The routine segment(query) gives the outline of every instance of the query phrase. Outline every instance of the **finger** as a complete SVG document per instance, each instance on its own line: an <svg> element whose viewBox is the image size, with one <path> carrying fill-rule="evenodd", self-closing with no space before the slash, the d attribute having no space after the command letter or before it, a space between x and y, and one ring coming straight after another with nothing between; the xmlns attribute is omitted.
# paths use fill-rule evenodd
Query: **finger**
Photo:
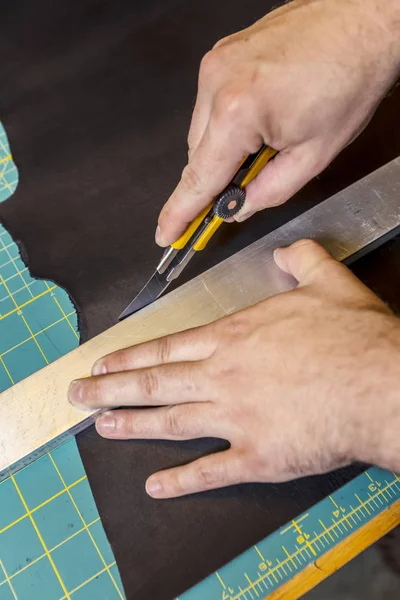
<svg viewBox="0 0 400 600"><path fill-rule="evenodd" d="M201 363L175 363L167 365L86 378L72 382L68 394L69 401L73 404L86 409L111 408L126 406L142 406L180 404L187 402L212 400L214 396L214 387L200 367Z"/></svg>
<svg viewBox="0 0 400 600"><path fill-rule="evenodd" d="M230 449L197 460L187 465L159 472L151 476L146 483L146 490L149 495L155 498L171 498L223 487L247 481L246 466L244 456L235 450Z"/></svg>
<svg viewBox="0 0 400 600"><path fill-rule="evenodd" d="M208 124L210 116L212 103L211 98L211 94L204 88L199 79L198 95L197 93L196 103L193 112L188 137L188 150L189 160L192 158L204 134Z"/></svg>
<svg viewBox="0 0 400 600"><path fill-rule="evenodd" d="M305 285L313 283L319 272L321 274L321 268L330 269L338 264L329 253L319 244L313 240L305 239L297 242L286 248L282 248L275 250L274 257L275 261L279 268L293 276L298 281L300 285Z"/></svg>
<svg viewBox="0 0 400 600"><path fill-rule="evenodd" d="M210 112L210 109L206 110L206 107L202 105L199 105L199 99L197 99L196 104L194 108L189 131L188 136L188 160L191 160L203 136L207 126Z"/></svg>
<svg viewBox="0 0 400 600"><path fill-rule="evenodd" d="M120 350L110 354L100 359L94 364L91 375L95 376L123 371L146 368L169 363L199 361L210 357L217 348L217 337L215 333L215 328L211 325L204 326L181 332Z"/></svg>
<svg viewBox="0 0 400 600"><path fill-rule="evenodd" d="M218 420L215 407L212 403L197 403L147 409L122 409L103 413L96 421L96 428L99 434L106 438L119 439L155 439L174 440L178 441L206 437L221 437L225 428L223 423Z"/></svg>
<svg viewBox="0 0 400 600"><path fill-rule="evenodd" d="M248 134L246 139L239 127L235 128L226 118L220 120L211 118L204 134L197 148L183 172L180 182L160 213L156 240L159 245L166 246L176 241L194 219L224 188L231 181L239 166L244 155L254 152L262 143L259 137Z"/></svg>
<svg viewBox="0 0 400 600"><path fill-rule="evenodd" d="M166 246L176 241L194 219L231 180L240 163L241 155L237 144L233 144L228 141L232 136L231 132L222 139L216 140L217 134L212 132L209 124L197 148L183 172L180 182L161 211L158 222L158 231L156 240L159 245Z"/></svg>
<svg viewBox="0 0 400 600"><path fill-rule="evenodd" d="M345 266L337 261L319 244L312 240L301 240L288 247L276 250L274 256L276 264L283 270L289 273L298 281L300 286L317 285L320 290L332 297L339 297L345 299L349 299L353 302L361 299L364 304L368 303L387 312L387 308L373 292L368 288Z"/></svg>
<svg viewBox="0 0 400 600"><path fill-rule="evenodd" d="M242 209L234 218L239 222L244 221L257 211L270 207L281 205L289 199L323 169L319 167L320 162L316 151L307 143L285 150L280 151L273 160L268 163L259 174L246 188L246 200Z"/></svg>
<svg viewBox="0 0 400 600"><path fill-rule="evenodd" d="M218 76L218 71L216 68L214 60L210 60L212 52L208 52L203 58L200 65L198 80L198 88L196 101L192 117L188 136L189 156L190 161L199 144L206 130L209 121L212 108L212 100L214 95L215 83Z"/></svg>

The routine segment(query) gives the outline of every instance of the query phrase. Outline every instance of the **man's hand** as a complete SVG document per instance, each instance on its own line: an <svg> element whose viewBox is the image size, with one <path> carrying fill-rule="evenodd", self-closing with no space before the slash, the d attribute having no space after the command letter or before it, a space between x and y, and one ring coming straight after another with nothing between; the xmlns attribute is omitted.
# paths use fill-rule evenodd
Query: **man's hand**
<svg viewBox="0 0 400 600"><path fill-rule="evenodd" d="M261 209L283 203L328 165L333 159L366 125L380 101L398 74L400 62L400 4L398 0L294 0L269 14L249 28L222 40L205 56L201 64L198 85L198 94L189 134L189 161L183 172L180 182L160 214L156 240L162 246L167 246L176 240L194 218L231 180L244 156L256 152L263 142L281 152L247 188L247 198L243 208L235 218L240 221Z"/></svg>
<svg viewBox="0 0 400 600"><path fill-rule="evenodd" d="M301 283L296 290L276 296L257 305L209 325L122 350L100 360L93 368L93 377L73 382L70 391L71 403L90 408L136 407L107 412L98 418L96 426L102 436L119 439L156 438L179 440L213 436L229 440L230 450L202 458L190 464L155 474L147 482L147 493L158 498L177 496L241 482L279 482L301 476L325 472L355 460L375 463L393 469L400 469L400 402L400 322L379 299L342 265L314 242L302 241L276 252L276 263Z"/></svg>

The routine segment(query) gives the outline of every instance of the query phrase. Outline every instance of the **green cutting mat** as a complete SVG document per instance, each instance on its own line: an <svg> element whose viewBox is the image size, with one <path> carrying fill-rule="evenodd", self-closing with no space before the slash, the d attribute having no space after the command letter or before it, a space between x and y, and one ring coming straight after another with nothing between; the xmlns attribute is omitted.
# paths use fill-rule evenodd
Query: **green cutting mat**
<svg viewBox="0 0 400 600"><path fill-rule="evenodd" d="M113 554L105 534L75 441L71 440L0 484L0 600L124 600L122 586ZM6 230L0 224L0 392L6 389L79 345L76 310L66 292L50 281L34 279L20 257L18 247ZM13 162L5 132L0 122L0 202L8 198L15 190L18 183L18 172Z"/></svg>

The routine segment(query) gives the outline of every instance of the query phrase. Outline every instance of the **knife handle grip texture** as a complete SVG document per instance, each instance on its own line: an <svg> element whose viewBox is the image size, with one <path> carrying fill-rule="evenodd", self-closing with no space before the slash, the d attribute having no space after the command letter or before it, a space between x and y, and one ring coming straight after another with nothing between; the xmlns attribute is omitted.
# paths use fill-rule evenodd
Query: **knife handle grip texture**
<svg viewBox="0 0 400 600"><path fill-rule="evenodd" d="M239 185L242 190L255 178L270 160L276 155L278 151L266 145L251 165ZM214 203L210 203L203 210L192 222L182 236L170 246L178 250L183 249L211 209ZM204 249L211 238L224 221L224 219L216 215L211 220L208 226L193 246L194 250L199 251ZM242 161L241 165L246 161L246 156ZM241 206L237 208L240 210Z"/></svg>

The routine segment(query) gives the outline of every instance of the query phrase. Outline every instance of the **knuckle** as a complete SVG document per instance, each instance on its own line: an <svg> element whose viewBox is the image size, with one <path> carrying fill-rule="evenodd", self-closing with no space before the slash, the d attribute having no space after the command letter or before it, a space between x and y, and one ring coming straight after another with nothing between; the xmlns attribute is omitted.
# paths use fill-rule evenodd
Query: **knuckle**
<svg viewBox="0 0 400 600"><path fill-rule="evenodd" d="M212 50L208 51L203 57L200 64L199 80L207 79L218 71L221 65L221 60L220 53L217 51L216 46Z"/></svg>
<svg viewBox="0 0 400 600"><path fill-rule="evenodd" d="M143 395L145 401L152 401L156 396L159 388L159 384L158 379L154 371L150 369L146 369L139 373L139 387Z"/></svg>
<svg viewBox="0 0 400 600"><path fill-rule="evenodd" d="M195 168L189 163L184 169L182 173L181 180L181 185L185 191L195 195L201 195L204 190L203 182L201 177Z"/></svg>
<svg viewBox="0 0 400 600"><path fill-rule="evenodd" d="M156 348L157 359L160 364L164 364L168 361L171 354L171 341L170 336L165 336L167 337L160 338L157 343L157 350Z"/></svg>
<svg viewBox="0 0 400 600"><path fill-rule="evenodd" d="M296 257L302 266L303 276L312 274L315 272L320 271L324 272L328 268L329 270L335 267L337 263L330 253L323 248L318 242L312 239L300 239L294 243L287 249L292 260Z"/></svg>
<svg viewBox="0 0 400 600"><path fill-rule="evenodd" d="M167 408L165 412L164 423L164 429L166 434L172 437L183 437L185 433L185 428L184 423L178 411L176 406L172 406Z"/></svg>
<svg viewBox="0 0 400 600"><path fill-rule="evenodd" d="M118 436L122 438L126 437L128 438L134 436L135 432L135 418L134 411L130 410L124 410L120 411L115 411L114 417L115 421L115 432Z"/></svg>
<svg viewBox="0 0 400 600"><path fill-rule="evenodd" d="M117 415L116 422L116 426L123 435L130 436L134 435L136 430L136 416L134 410L128 410L130 411L122 415Z"/></svg>
<svg viewBox="0 0 400 600"><path fill-rule="evenodd" d="M213 47L213 50L216 50L222 47L227 45L231 40L231 36L227 36L222 38L215 43Z"/></svg>
<svg viewBox="0 0 400 600"><path fill-rule="evenodd" d="M281 206L287 202L289 198L288 199L288 195L285 191L284 193L281 192L274 197L270 199L266 200L263 197L262 201L261 208L272 208ZM258 191L262 194L263 194L264 190L262 189Z"/></svg>
<svg viewBox="0 0 400 600"><path fill-rule="evenodd" d="M259 101L265 100L269 100L270 96L268 92L268 86L266 89L266 81L269 81L269 73L268 66L264 65L266 64L257 62L253 66L249 74L249 78L252 84L254 92L259 92L263 94L258 97ZM276 126L280 132L281 126L278 122Z"/></svg>
<svg viewBox="0 0 400 600"><path fill-rule="evenodd" d="M252 448L247 457L246 464L248 471L252 476L253 478L260 479L265 478L270 472L271 462L265 454L256 447Z"/></svg>
<svg viewBox="0 0 400 600"><path fill-rule="evenodd" d="M163 207L160 213L158 220L158 224L162 230L164 229L168 229L169 224L179 220L180 213L178 204L175 197L173 198L171 197Z"/></svg>
<svg viewBox="0 0 400 600"><path fill-rule="evenodd" d="M104 383L105 383L103 378L91 378L81 383L82 387L82 396L85 400L85 404L91 405L92 404L97 405L101 405L104 389Z"/></svg>
<svg viewBox="0 0 400 600"><path fill-rule="evenodd" d="M129 366L129 354L128 350L121 350L109 356L104 359L103 363L107 371L108 372L119 371L123 371L128 370Z"/></svg>
<svg viewBox="0 0 400 600"><path fill-rule="evenodd" d="M217 472L208 465L201 460L196 467L196 478L200 485L204 489L208 489L213 487L217 484L221 483L223 479L221 472Z"/></svg>
<svg viewBox="0 0 400 600"><path fill-rule="evenodd" d="M230 336L234 338L239 337L243 337L248 331L248 318L245 317L238 314L233 316L229 319L229 323L227 324L225 332Z"/></svg>
<svg viewBox="0 0 400 600"><path fill-rule="evenodd" d="M236 36L232 35L227 35L216 42L213 47L213 50L218 50L227 46L233 42Z"/></svg>
<svg viewBox="0 0 400 600"><path fill-rule="evenodd" d="M216 117L220 119L226 119L230 121L239 119L247 109L247 94L242 90L231 88L226 88L221 91L216 99L215 108Z"/></svg>
<svg viewBox="0 0 400 600"><path fill-rule="evenodd" d="M314 240L313 239L305 238L306 239L302 239L298 240L291 245L292 250L303 250L304 248L309 249L315 250L321 248L320 244Z"/></svg>
<svg viewBox="0 0 400 600"><path fill-rule="evenodd" d="M187 157L189 163L194 153L194 141L195 137L194 130L195 129L191 128L188 134L187 141L188 148L187 153Z"/></svg>
<svg viewBox="0 0 400 600"><path fill-rule="evenodd" d="M182 472L179 468L169 473L164 482L165 483L164 487L174 496L179 496L183 495L188 492L184 483L184 478L182 478Z"/></svg>

